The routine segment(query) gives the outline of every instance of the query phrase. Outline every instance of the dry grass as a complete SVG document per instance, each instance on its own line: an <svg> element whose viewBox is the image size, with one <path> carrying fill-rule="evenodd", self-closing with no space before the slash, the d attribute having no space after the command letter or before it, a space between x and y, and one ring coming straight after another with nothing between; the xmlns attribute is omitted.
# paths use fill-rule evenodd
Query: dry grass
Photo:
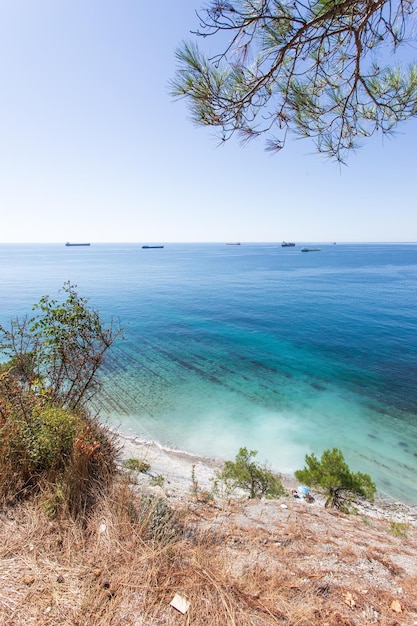
<svg viewBox="0 0 417 626"><path fill-rule="evenodd" d="M412 626L417 619L417 530L411 525L405 537L393 537L388 522L338 514L287 499L285 509L279 502L239 501L203 503L186 496L173 512L163 499L138 492L122 478L97 508L84 526L66 517L51 519L37 500L4 510L0 517L0 623L9 626L143 626L184 624L218 626L360 626L376 624L383 626ZM191 603L184 615L169 605L176 592Z"/></svg>

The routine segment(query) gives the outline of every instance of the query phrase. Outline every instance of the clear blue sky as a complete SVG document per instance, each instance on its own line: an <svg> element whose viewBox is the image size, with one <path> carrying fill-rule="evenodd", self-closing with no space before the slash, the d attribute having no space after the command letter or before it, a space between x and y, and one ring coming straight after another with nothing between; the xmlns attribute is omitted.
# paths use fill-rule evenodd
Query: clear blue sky
<svg viewBox="0 0 417 626"><path fill-rule="evenodd" d="M202 6L202 0L182 0L164 3L129 0L3 0L0 11L0 242L53 242L78 241L107 242L234 241L417 241L416 186L417 120L403 125L394 139L373 138L342 168L313 154L313 145L307 140L292 140L279 155L268 155L261 140L244 148L232 141L219 148L212 130L196 128L189 120L184 102L173 102L168 93L168 83L175 71L175 49L197 24L194 11Z"/></svg>

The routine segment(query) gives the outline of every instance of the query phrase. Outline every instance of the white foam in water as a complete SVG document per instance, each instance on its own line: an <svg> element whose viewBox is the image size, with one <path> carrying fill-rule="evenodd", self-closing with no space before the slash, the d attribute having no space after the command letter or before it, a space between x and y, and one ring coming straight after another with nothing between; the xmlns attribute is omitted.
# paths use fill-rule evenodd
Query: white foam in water
<svg viewBox="0 0 417 626"><path fill-rule="evenodd" d="M370 473L383 493L409 501L414 501L416 488L412 475L408 479L403 467L407 450L399 443L408 436L406 432L395 432L385 424L380 415L361 405L358 398L351 396L342 397L337 390L310 390L308 396L298 389L306 384L293 382L292 390L296 392L294 401L285 400L292 407L280 410L268 410L235 393L228 392L214 384L209 388L205 382L203 391L197 380L195 389L180 387L166 402L171 405L171 410L159 414L157 419L143 415L123 417L119 424L122 432L140 433L149 438L157 437L163 444L174 448L191 451L206 456L227 459L233 459L240 447L258 451L257 460L267 463L272 469L285 473L291 473L304 466L305 454L315 453L319 456L325 448L340 447L353 470ZM416 468L416 457L409 453L409 465ZM404 422L397 422L404 428Z"/></svg>

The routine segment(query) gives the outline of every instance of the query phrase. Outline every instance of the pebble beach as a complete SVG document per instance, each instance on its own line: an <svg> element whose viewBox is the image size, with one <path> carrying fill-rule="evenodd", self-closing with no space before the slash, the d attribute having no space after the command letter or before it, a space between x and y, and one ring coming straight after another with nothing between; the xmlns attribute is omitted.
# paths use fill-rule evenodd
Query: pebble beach
<svg viewBox="0 0 417 626"><path fill-rule="evenodd" d="M213 488L213 479L217 470L221 469L224 460L216 458L201 457L187 452L164 448L156 442L125 437L118 434L120 449L121 466L125 460L133 458L145 461L151 466L147 474L139 474L137 481L138 485L148 487L152 478L159 476L163 477L163 487L153 488L173 503L180 502L191 496L193 470L199 489L209 491ZM417 505L410 505L387 497L377 493L374 503L364 501L357 504L358 513L379 519L385 519L401 523L417 525ZM294 476L281 474L282 481L289 494L298 484ZM314 502L305 506L324 507L324 498L313 489ZM288 495L280 499L284 502L292 497Z"/></svg>

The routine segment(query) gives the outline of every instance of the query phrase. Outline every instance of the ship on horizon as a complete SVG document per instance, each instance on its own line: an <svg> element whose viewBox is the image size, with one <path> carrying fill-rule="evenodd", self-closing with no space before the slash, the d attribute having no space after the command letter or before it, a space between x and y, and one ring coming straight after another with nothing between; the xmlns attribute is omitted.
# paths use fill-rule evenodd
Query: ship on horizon
<svg viewBox="0 0 417 626"><path fill-rule="evenodd" d="M66 241L65 246L89 246L92 244L88 243L73 243L67 242Z"/></svg>

